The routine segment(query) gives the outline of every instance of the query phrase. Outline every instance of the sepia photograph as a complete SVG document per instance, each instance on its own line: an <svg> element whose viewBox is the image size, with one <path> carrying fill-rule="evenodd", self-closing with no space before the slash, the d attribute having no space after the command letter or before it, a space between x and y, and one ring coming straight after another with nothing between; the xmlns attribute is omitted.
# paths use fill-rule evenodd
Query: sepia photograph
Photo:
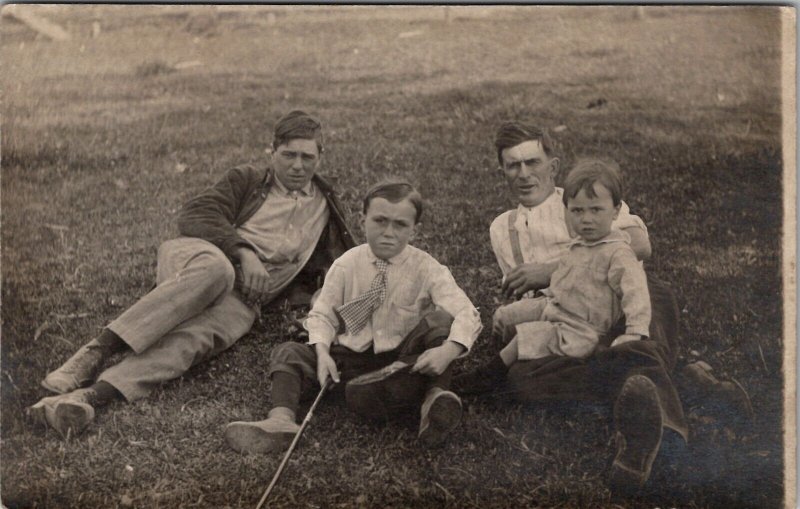
<svg viewBox="0 0 800 509"><path fill-rule="evenodd" d="M616 508L792 508L796 502L796 8L773 5L248 5L4 4L0 10L0 320L0 501L3 508Z"/></svg>

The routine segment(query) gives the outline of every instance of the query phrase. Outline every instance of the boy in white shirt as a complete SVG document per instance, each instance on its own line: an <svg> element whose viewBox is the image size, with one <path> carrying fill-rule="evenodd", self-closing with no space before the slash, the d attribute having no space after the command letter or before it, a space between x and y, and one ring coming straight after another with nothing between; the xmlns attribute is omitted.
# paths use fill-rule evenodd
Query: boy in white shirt
<svg viewBox="0 0 800 509"><path fill-rule="evenodd" d="M457 285L448 269L426 253L408 244L418 229L423 209L421 195L406 181L392 181L378 184L369 190L364 200L363 223L368 243L351 249L334 262L308 318L309 344L287 342L275 348L271 354L272 404L268 419L256 422L233 422L226 429L226 439L232 448L241 452L271 452L285 449L298 429L296 414L302 392L318 382L322 387L330 377L336 383L347 382L345 392L348 407L366 418L385 418L399 410L421 404L419 439L428 446L441 444L461 419L461 400L449 390L452 360L468 352L482 328L479 314L466 295Z"/></svg>

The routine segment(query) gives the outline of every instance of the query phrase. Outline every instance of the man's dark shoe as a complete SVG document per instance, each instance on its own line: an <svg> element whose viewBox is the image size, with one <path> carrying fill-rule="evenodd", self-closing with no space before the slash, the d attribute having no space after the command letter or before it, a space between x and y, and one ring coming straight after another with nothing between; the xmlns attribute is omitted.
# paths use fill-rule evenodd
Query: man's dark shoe
<svg viewBox="0 0 800 509"><path fill-rule="evenodd" d="M48 374L41 384L47 390L60 394L65 394L82 387L92 382L107 356L106 352L102 347L89 344L82 347L60 367Z"/></svg>
<svg viewBox="0 0 800 509"><path fill-rule="evenodd" d="M703 361L698 361L687 365L681 371L681 387L696 404L718 411L726 416L738 421L745 419L749 421L754 421L754 412L750 398L746 390L740 383L733 379L721 381L712 374L713 368Z"/></svg>
<svg viewBox="0 0 800 509"><path fill-rule="evenodd" d="M662 411L655 384L647 376L633 375L626 380L615 403L613 411L616 427L616 437L617 452L611 467L610 484L612 492L632 492L642 487L649 477L653 463L658 453L661 443L663 426Z"/></svg>

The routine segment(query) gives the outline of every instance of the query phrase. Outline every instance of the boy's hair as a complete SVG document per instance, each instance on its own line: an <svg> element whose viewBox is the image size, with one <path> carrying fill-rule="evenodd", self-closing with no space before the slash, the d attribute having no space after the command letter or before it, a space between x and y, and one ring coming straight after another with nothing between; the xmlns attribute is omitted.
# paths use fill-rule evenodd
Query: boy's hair
<svg viewBox="0 0 800 509"><path fill-rule="evenodd" d="M499 162L502 165L503 164L502 151L520 144L527 141L537 141L541 144L546 155L551 158L554 154L554 145L551 138L545 130L531 124L519 121L505 121L498 129L495 136L495 145Z"/></svg>
<svg viewBox="0 0 800 509"><path fill-rule="evenodd" d="M623 189L619 165L611 159L599 158L585 158L579 160L574 166L565 179L564 186L563 200L565 207L569 199L574 198L582 188L590 198L595 198L594 184L599 183L610 191L615 208L621 203Z"/></svg>
<svg viewBox="0 0 800 509"><path fill-rule="evenodd" d="M322 153L323 149L323 140L321 123L316 118L301 110L293 110L280 118L276 123L274 127L273 144L272 142L273 150L277 149L280 145L287 143L295 139L312 139L316 142L319 152Z"/></svg>
<svg viewBox="0 0 800 509"><path fill-rule="evenodd" d="M383 198L392 203L397 203L407 198L416 209L415 225L420 222L423 211L423 204L421 195L412 184L407 181L402 179L390 178L382 181L372 186L367 192L364 198L363 205L363 212L366 216L370 203L375 198Z"/></svg>

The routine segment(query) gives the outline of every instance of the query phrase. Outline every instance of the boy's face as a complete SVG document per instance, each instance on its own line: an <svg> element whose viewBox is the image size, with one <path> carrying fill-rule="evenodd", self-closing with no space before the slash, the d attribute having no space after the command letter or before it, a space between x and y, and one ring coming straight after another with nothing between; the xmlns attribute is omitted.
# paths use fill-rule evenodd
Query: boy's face
<svg viewBox="0 0 800 509"><path fill-rule="evenodd" d="M299 190L306 186L315 173L320 163L320 154L315 140L298 138L278 146L272 154L272 164L277 178L288 190L293 191Z"/></svg>
<svg viewBox="0 0 800 509"><path fill-rule="evenodd" d="M573 198L568 199L567 205L568 217L573 230L583 239L589 241L600 240L610 232L612 222L617 217L620 206L614 206L611 192L602 184L595 182L593 188L596 196L590 198L582 188Z"/></svg>
<svg viewBox="0 0 800 509"><path fill-rule="evenodd" d="M367 241L374 255L379 258L387 260L400 253L416 233L416 210L413 204L407 199L394 203L377 196L370 201L366 214L363 219L363 223Z"/></svg>
<svg viewBox="0 0 800 509"><path fill-rule="evenodd" d="M551 158L546 154L542 145L539 140L529 140L501 151L501 156L503 161L502 170L514 196L522 206L531 208L537 206L547 199L555 191L555 177L558 173L559 163L558 158Z"/></svg>

